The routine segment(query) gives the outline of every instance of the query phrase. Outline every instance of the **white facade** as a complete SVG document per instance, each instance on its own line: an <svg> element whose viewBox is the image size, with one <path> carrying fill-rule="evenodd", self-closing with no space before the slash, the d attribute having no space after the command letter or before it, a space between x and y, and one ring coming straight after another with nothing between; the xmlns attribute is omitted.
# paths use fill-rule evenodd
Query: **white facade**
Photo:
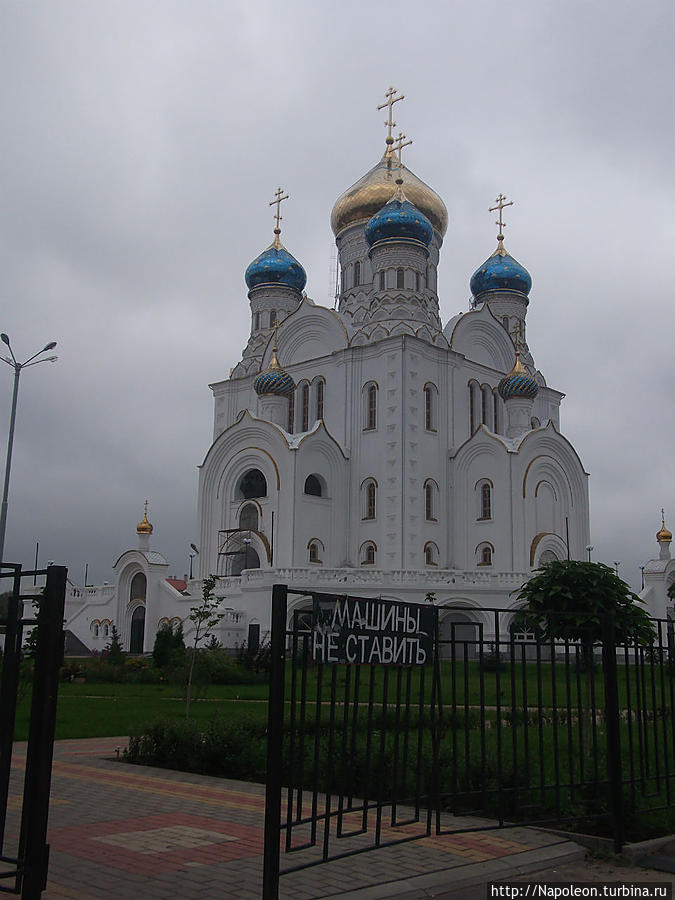
<svg viewBox="0 0 675 900"><path fill-rule="evenodd" d="M483 607L512 608L514 592L540 563L555 558L583 559L589 540L588 475L560 426L561 392L547 386L525 341L529 299L524 291L498 288L474 299L469 309L442 326L435 283L447 217L441 199L404 167L404 189L434 226L429 248L402 239L369 246L365 234L371 211L359 206L359 185L365 185L370 203L375 184L384 204L395 191L394 170L386 154L382 161L336 203L333 218L342 276L338 310L317 304L295 286L261 283L250 288L251 333L241 359L228 378L211 385L214 397L214 439L199 469L197 576L180 592L166 580L166 560L147 546L123 554L115 565L116 585L69 598L68 626L91 647L91 621L105 617L117 623L125 648L130 646L133 610L145 605L144 650L151 650L159 621L185 617L200 595L202 578L215 572L228 614L221 639L231 646L244 640L249 623L269 624L271 585L280 582L296 588L419 601L432 591L439 606L473 606L468 618L493 626ZM514 396L504 401L497 388L516 363L515 331L520 337L520 361L539 389L534 398ZM256 394L254 379L271 368L275 331L276 319L276 359L295 384L292 403L288 395ZM132 578L139 571L148 579L145 599L132 596ZM540 315L536 296L531 314Z"/></svg>

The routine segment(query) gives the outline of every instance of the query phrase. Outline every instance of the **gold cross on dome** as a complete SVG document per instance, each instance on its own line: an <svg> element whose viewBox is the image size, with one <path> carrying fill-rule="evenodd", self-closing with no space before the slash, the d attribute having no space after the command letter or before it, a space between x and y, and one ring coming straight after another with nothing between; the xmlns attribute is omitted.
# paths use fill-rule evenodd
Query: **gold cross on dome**
<svg viewBox="0 0 675 900"><path fill-rule="evenodd" d="M392 128L396 126L396 122L392 119L393 107L394 103L404 99L404 95L396 96L398 90L391 86L385 94L386 102L377 106L378 111L388 107L388 118L384 123L388 130L386 141L387 149L387 156L391 155L392 151L392 146L394 143L394 139L392 135Z"/></svg>
<svg viewBox="0 0 675 900"><path fill-rule="evenodd" d="M275 241L281 232L280 226L280 222L283 218L280 214L280 206L282 201L289 198L289 194L284 194L282 188L278 186L274 199L269 202L269 206L276 206L276 211L274 215L276 225L275 226L274 233L276 237Z"/></svg>
<svg viewBox="0 0 675 900"><path fill-rule="evenodd" d="M148 502L150 502L146 499L144 503L144 517L147 518L148 506Z"/></svg>
<svg viewBox="0 0 675 900"><path fill-rule="evenodd" d="M407 146L411 145L413 143L412 139L406 141L406 135L400 132L399 133L393 145L392 146L392 150L398 153L398 159L399 167L403 166L402 165L402 149Z"/></svg>
<svg viewBox="0 0 675 900"><path fill-rule="evenodd" d="M499 219L495 222L499 225L498 241L500 242L504 240L503 230L505 226L502 214L503 209L508 206L513 205L513 201L505 202L506 198L501 192L496 200L496 206L489 208L489 211L499 210Z"/></svg>

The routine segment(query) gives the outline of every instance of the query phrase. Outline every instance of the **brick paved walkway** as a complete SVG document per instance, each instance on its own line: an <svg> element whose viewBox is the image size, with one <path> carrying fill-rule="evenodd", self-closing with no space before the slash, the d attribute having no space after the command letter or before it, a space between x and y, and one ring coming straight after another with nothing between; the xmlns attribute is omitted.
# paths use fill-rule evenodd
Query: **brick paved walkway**
<svg viewBox="0 0 675 900"><path fill-rule="evenodd" d="M79 900L98 898L220 898L260 898L262 879L264 788L260 785L124 764L115 760L115 748L126 746L126 738L58 741L55 746L49 837L51 852L47 898ZM531 867L580 854L575 845L534 829L512 829L430 837L288 874L281 879L282 898L316 898L334 896L372 897L433 896L433 890L496 876L508 876ZM25 745L16 745L8 822L9 835L16 832ZM383 838L395 832L385 826ZM289 863L282 857L282 869Z"/></svg>

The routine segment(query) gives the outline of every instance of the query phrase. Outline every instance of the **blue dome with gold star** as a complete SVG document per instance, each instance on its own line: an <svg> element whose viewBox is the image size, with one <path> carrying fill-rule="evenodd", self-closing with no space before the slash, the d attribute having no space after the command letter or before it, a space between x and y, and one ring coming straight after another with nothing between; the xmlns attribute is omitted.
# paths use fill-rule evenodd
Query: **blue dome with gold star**
<svg viewBox="0 0 675 900"><path fill-rule="evenodd" d="M245 279L249 290L265 285L281 285L289 287L301 293L306 284L307 278L304 268L283 246L277 237L273 244L252 261L245 272Z"/></svg>
<svg viewBox="0 0 675 900"><path fill-rule="evenodd" d="M506 252L500 240L497 250L476 270L470 281L470 290L475 299L488 292L499 291L508 291L517 292L527 297L531 289L532 281L530 274L519 262Z"/></svg>
<svg viewBox="0 0 675 900"><path fill-rule="evenodd" d="M265 395L289 396L295 389L295 383L291 376L279 365L276 354L276 346L273 350L272 358L269 367L255 378L254 383L254 389L258 396Z"/></svg>
<svg viewBox="0 0 675 900"><path fill-rule="evenodd" d="M533 399L538 395L539 386L535 380L527 371L521 363L519 352L517 352L515 364L511 372L501 379L498 386L499 395L505 400L515 397Z"/></svg>
<svg viewBox="0 0 675 900"><path fill-rule="evenodd" d="M430 221L419 209L406 198L400 188L391 200L369 219L365 229L365 237L370 247L386 242L403 242L417 244L427 249L433 237L433 229Z"/></svg>

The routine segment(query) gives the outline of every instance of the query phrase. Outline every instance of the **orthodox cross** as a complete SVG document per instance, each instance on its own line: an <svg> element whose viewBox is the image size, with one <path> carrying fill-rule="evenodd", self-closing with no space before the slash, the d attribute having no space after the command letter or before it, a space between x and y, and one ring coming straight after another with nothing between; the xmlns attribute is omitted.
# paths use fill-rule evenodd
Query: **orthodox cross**
<svg viewBox="0 0 675 900"><path fill-rule="evenodd" d="M513 201L505 202L506 198L501 192L496 200L496 206L489 208L489 211L499 210L499 220L495 222L499 227L498 240L500 244L504 239L503 228L504 230L505 225L502 214L503 208L513 205Z"/></svg>
<svg viewBox="0 0 675 900"><path fill-rule="evenodd" d="M399 169L402 165L402 151L403 147L409 146L413 143L412 139L406 141L406 135L400 132L399 133L392 147L392 151L398 152L398 157Z"/></svg>
<svg viewBox="0 0 675 900"><path fill-rule="evenodd" d="M282 201L289 198L289 194L283 194L283 188L278 187L275 195L275 199L269 202L269 206L276 206L276 211L274 215L276 225L274 230L275 238L275 244L277 243L281 232L280 226L280 222L283 217L280 214L280 206Z"/></svg>
<svg viewBox="0 0 675 900"><path fill-rule="evenodd" d="M515 324L513 332L515 348L517 357L519 357L520 351L520 338L521 324L518 319Z"/></svg>
<svg viewBox="0 0 675 900"><path fill-rule="evenodd" d="M378 111L388 107L388 118L384 123L388 130L386 141L387 149L387 156L391 155L394 142L392 135L392 128L396 126L396 122L393 121L392 115L394 103L404 99L404 95L396 96L397 91L392 85L385 94L386 101L377 107Z"/></svg>

